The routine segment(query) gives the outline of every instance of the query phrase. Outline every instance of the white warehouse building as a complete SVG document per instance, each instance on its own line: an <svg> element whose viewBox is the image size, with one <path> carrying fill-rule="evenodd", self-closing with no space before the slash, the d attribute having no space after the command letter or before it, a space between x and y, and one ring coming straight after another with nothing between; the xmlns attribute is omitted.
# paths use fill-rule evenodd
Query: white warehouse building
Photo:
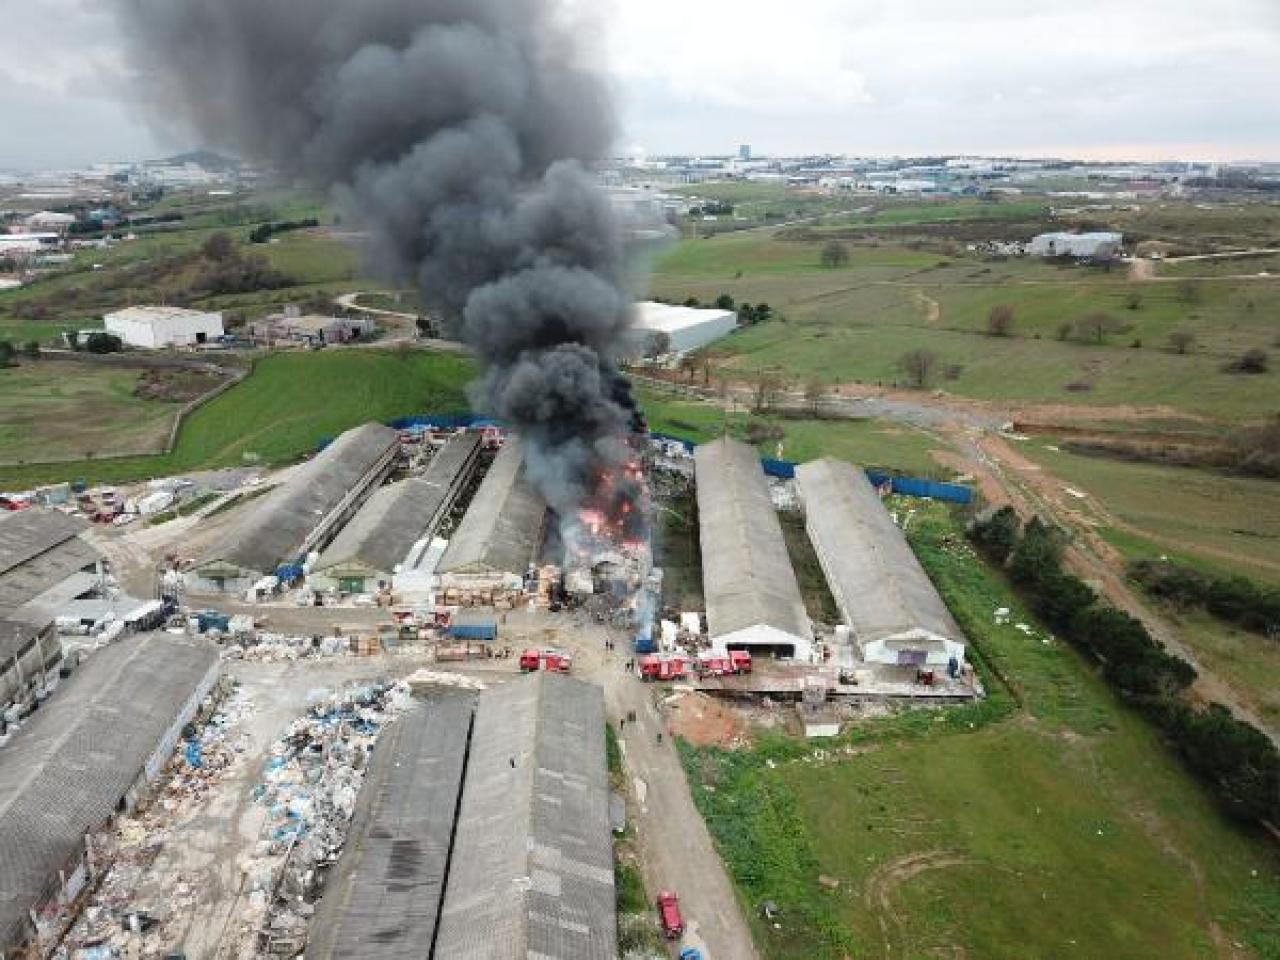
<svg viewBox="0 0 1280 960"><path fill-rule="evenodd" d="M174 307L145 306L131 307L104 316L105 330L119 337L125 345L145 349L158 349L200 345L220 338L224 334L223 317L220 312L203 312Z"/></svg>
<svg viewBox="0 0 1280 960"><path fill-rule="evenodd" d="M636 351L642 355L649 353L649 346L654 338L665 334L670 342L668 352L683 354L702 348L732 333L737 327L737 317L734 311L676 306L654 302L641 302L636 305L635 321L632 332Z"/></svg>
<svg viewBox="0 0 1280 960"><path fill-rule="evenodd" d="M1030 255L1046 257L1066 257L1102 259L1110 259L1120 256L1123 251L1123 234L1114 232L1071 233L1054 232L1038 235L1032 239L1029 249Z"/></svg>

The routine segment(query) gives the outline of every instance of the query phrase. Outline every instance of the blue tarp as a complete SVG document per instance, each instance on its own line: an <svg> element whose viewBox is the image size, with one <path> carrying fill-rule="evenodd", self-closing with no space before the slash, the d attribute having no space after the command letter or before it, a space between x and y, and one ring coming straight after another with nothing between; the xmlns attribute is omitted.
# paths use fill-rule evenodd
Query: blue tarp
<svg viewBox="0 0 1280 960"><path fill-rule="evenodd" d="M497 633L497 622L487 622L485 623L475 623L453 624L447 629L447 636L456 639L473 640L490 642L496 639Z"/></svg>

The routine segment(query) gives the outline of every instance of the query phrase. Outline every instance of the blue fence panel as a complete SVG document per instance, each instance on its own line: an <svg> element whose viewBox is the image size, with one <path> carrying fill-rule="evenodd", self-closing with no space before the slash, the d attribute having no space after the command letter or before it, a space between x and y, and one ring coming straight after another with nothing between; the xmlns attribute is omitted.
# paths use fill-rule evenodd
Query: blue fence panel
<svg viewBox="0 0 1280 960"><path fill-rule="evenodd" d="M973 492L971 488L961 485L910 477L892 475L877 471L867 471L868 478L872 484L878 487L888 483L894 494L932 499L964 505L970 504L973 499Z"/></svg>

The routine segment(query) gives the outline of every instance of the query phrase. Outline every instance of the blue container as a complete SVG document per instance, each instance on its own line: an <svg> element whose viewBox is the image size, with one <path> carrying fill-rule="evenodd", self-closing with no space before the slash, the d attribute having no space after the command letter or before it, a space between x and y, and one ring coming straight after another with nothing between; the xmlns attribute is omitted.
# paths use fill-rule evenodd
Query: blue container
<svg viewBox="0 0 1280 960"><path fill-rule="evenodd" d="M494 641L497 636L497 622L487 622L485 623L476 623L454 624L448 628L447 635L454 639L488 642Z"/></svg>

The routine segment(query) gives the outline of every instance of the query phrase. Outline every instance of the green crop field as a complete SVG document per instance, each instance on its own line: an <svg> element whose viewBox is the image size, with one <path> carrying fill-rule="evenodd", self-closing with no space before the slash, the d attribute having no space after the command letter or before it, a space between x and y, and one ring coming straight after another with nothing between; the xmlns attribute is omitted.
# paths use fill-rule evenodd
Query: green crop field
<svg viewBox="0 0 1280 960"><path fill-rule="evenodd" d="M144 453L162 449L180 404L137 398L134 393L141 371L61 362L29 362L0 372L0 466L34 461L71 460L94 455Z"/></svg>
<svg viewBox="0 0 1280 960"><path fill-rule="evenodd" d="M1226 419L1262 417L1274 411L1280 372L1249 376L1223 372L1224 365L1248 349L1272 349L1280 336L1280 278L1247 281L1209 279L1186 285L1179 281L1129 282L1124 270L1104 271L1024 260L989 263L898 246L851 246L849 265L831 270L820 266L822 242L783 239L775 232L761 231L678 243L657 260L653 295L679 302L691 296L708 303L725 292L740 302L771 304L779 319L735 333L714 349L731 371L745 378L772 367L799 380L815 377L832 382L897 383L903 379L897 361L908 351L925 347L937 356L939 369L932 385L957 395L997 401L1164 406L1183 412ZM1075 335L1060 341L1062 327L1104 312L1112 329L1098 342ZM991 337L986 332L988 314L998 304L1014 310L1013 337ZM1175 353L1168 340L1175 331L1188 331L1197 338L1185 356Z"/></svg>
<svg viewBox="0 0 1280 960"><path fill-rule="evenodd" d="M416 413L466 410L464 388L473 371L470 361L452 354L354 349L317 352L271 354L257 361L253 373L243 382L202 407L185 421L172 454L83 462L70 466L0 468L0 488L21 488L74 475L101 482L121 482L252 461L277 465L311 453L319 442L367 421L382 421ZM104 445L98 456L105 456L111 451Z"/></svg>
<svg viewBox="0 0 1280 960"><path fill-rule="evenodd" d="M1280 860L1265 837L1226 819L1144 720L1120 704L1073 652L1038 629L1029 637L1014 626L1034 623L998 576L969 551L945 507L916 506L912 542L977 649L993 696L984 704L856 722L836 741L806 743L767 733L751 749L733 753L682 746L694 796L730 869L764 957L775 960L823 957L1142 958L1174 960L1221 956L1280 957ZM765 899L778 905L776 926L761 919L758 906ZM992 665L1008 678L1023 706L992 679ZM991 612L1002 606L1013 609L1012 624L996 626Z"/></svg>

